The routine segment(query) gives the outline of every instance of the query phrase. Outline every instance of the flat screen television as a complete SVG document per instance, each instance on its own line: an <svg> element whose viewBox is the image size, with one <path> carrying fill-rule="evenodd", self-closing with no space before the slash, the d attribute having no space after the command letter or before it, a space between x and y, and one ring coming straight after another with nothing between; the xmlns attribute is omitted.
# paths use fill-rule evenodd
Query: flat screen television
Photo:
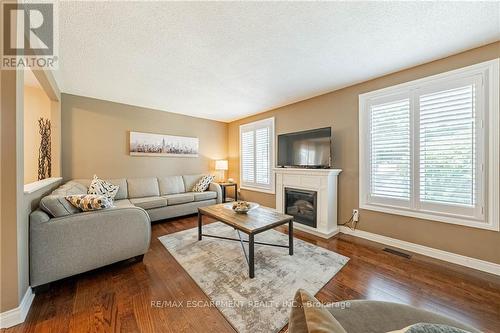
<svg viewBox="0 0 500 333"><path fill-rule="evenodd" d="M277 167L316 168L331 168L331 127L326 127L317 129L278 135L278 156Z"/></svg>

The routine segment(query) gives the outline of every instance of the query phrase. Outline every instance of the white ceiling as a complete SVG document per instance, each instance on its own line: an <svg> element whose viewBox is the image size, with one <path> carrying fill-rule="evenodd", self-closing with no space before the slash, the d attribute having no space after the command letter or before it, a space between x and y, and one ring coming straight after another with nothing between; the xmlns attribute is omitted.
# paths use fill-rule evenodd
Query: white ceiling
<svg viewBox="0 0 500 333"><path fill-rule="evenodd" d="M71 2L60 2L60 69L55 75L63 92L222 121L229 121L315 96L333 90L489 43L500 39L500 2L220 2Z"/></svg>

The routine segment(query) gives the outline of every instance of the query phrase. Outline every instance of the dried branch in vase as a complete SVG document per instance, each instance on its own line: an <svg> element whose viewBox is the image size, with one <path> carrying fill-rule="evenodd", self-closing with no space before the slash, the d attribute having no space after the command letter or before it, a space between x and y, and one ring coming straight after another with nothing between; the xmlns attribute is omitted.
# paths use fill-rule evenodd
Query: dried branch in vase
<svg viewBox="0 0 500 333"><path fill-rule="evenodd" d="M51 177L51 123L49 119L40 118L38 121L39 125L39 130L41 137L41 141L39 150L38 167L38 180L40 180Z"/></svg>

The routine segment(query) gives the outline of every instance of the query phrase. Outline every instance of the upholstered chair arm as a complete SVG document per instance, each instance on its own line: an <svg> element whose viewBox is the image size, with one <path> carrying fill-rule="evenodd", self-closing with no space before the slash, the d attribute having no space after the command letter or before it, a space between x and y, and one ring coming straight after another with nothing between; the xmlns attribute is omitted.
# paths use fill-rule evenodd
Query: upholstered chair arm
<svg viewBox="0 0 500 333"><path fill-rule="evenodd" d="M212 182L213 183L210 183L208 190L210 191L214 191L217 193L217 197L216 202L218 203L222 203L222 189L220 185L216 183Z"/></svg>

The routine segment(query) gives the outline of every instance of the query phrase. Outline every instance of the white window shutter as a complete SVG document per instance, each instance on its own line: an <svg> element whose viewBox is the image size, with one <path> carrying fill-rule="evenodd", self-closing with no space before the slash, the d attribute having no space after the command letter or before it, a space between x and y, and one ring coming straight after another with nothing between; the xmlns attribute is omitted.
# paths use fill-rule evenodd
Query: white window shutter
<svg viewBox="0 0 500 333"><path fill-rule="evenodd" d="M246 124L240 126L240 170L243 189L244 187L269 192L274 192L273 186L274 186L272 167L274 147L274 117Z"/></svg>
<svg viewBox="0 0 500 333"><path fill-rule="evenodd" d="M419 95L420 116L420 127L419 132L420 140L420 200L424 202L430 202L438 204L463 205L473 207L476 203L477 188L476 183L477 160L475 108L475 84L469 84L450 89L444 89L425 94Z"/></svg>
<svg viewBox="0 0 500 333"><path fill-rule="evenodd" d="M370 109L370 194L374 200L385 201L395 200L398 201L405 201L404 205L408 205L411 193L411 158L410 135L410 102L408 97L403 99L377 104L372 104Z"/></svg>
<svg viewBox="0 0 500 333"><path fill-rule="evenodd" d="M251 130L249 131L241 132L241 155L242 181L246 183L253 183L255 180L255 156L254 135L255 131Z"/></svg>
<svg viewBox="0 0 500 333"><path fill-rule="evenodd" d="M256 149L255 153L256 163L256 183L259 184L268 185L270 182L270 146L270 132L269 128L266 127L255 130L255 143Z"/></svg>

